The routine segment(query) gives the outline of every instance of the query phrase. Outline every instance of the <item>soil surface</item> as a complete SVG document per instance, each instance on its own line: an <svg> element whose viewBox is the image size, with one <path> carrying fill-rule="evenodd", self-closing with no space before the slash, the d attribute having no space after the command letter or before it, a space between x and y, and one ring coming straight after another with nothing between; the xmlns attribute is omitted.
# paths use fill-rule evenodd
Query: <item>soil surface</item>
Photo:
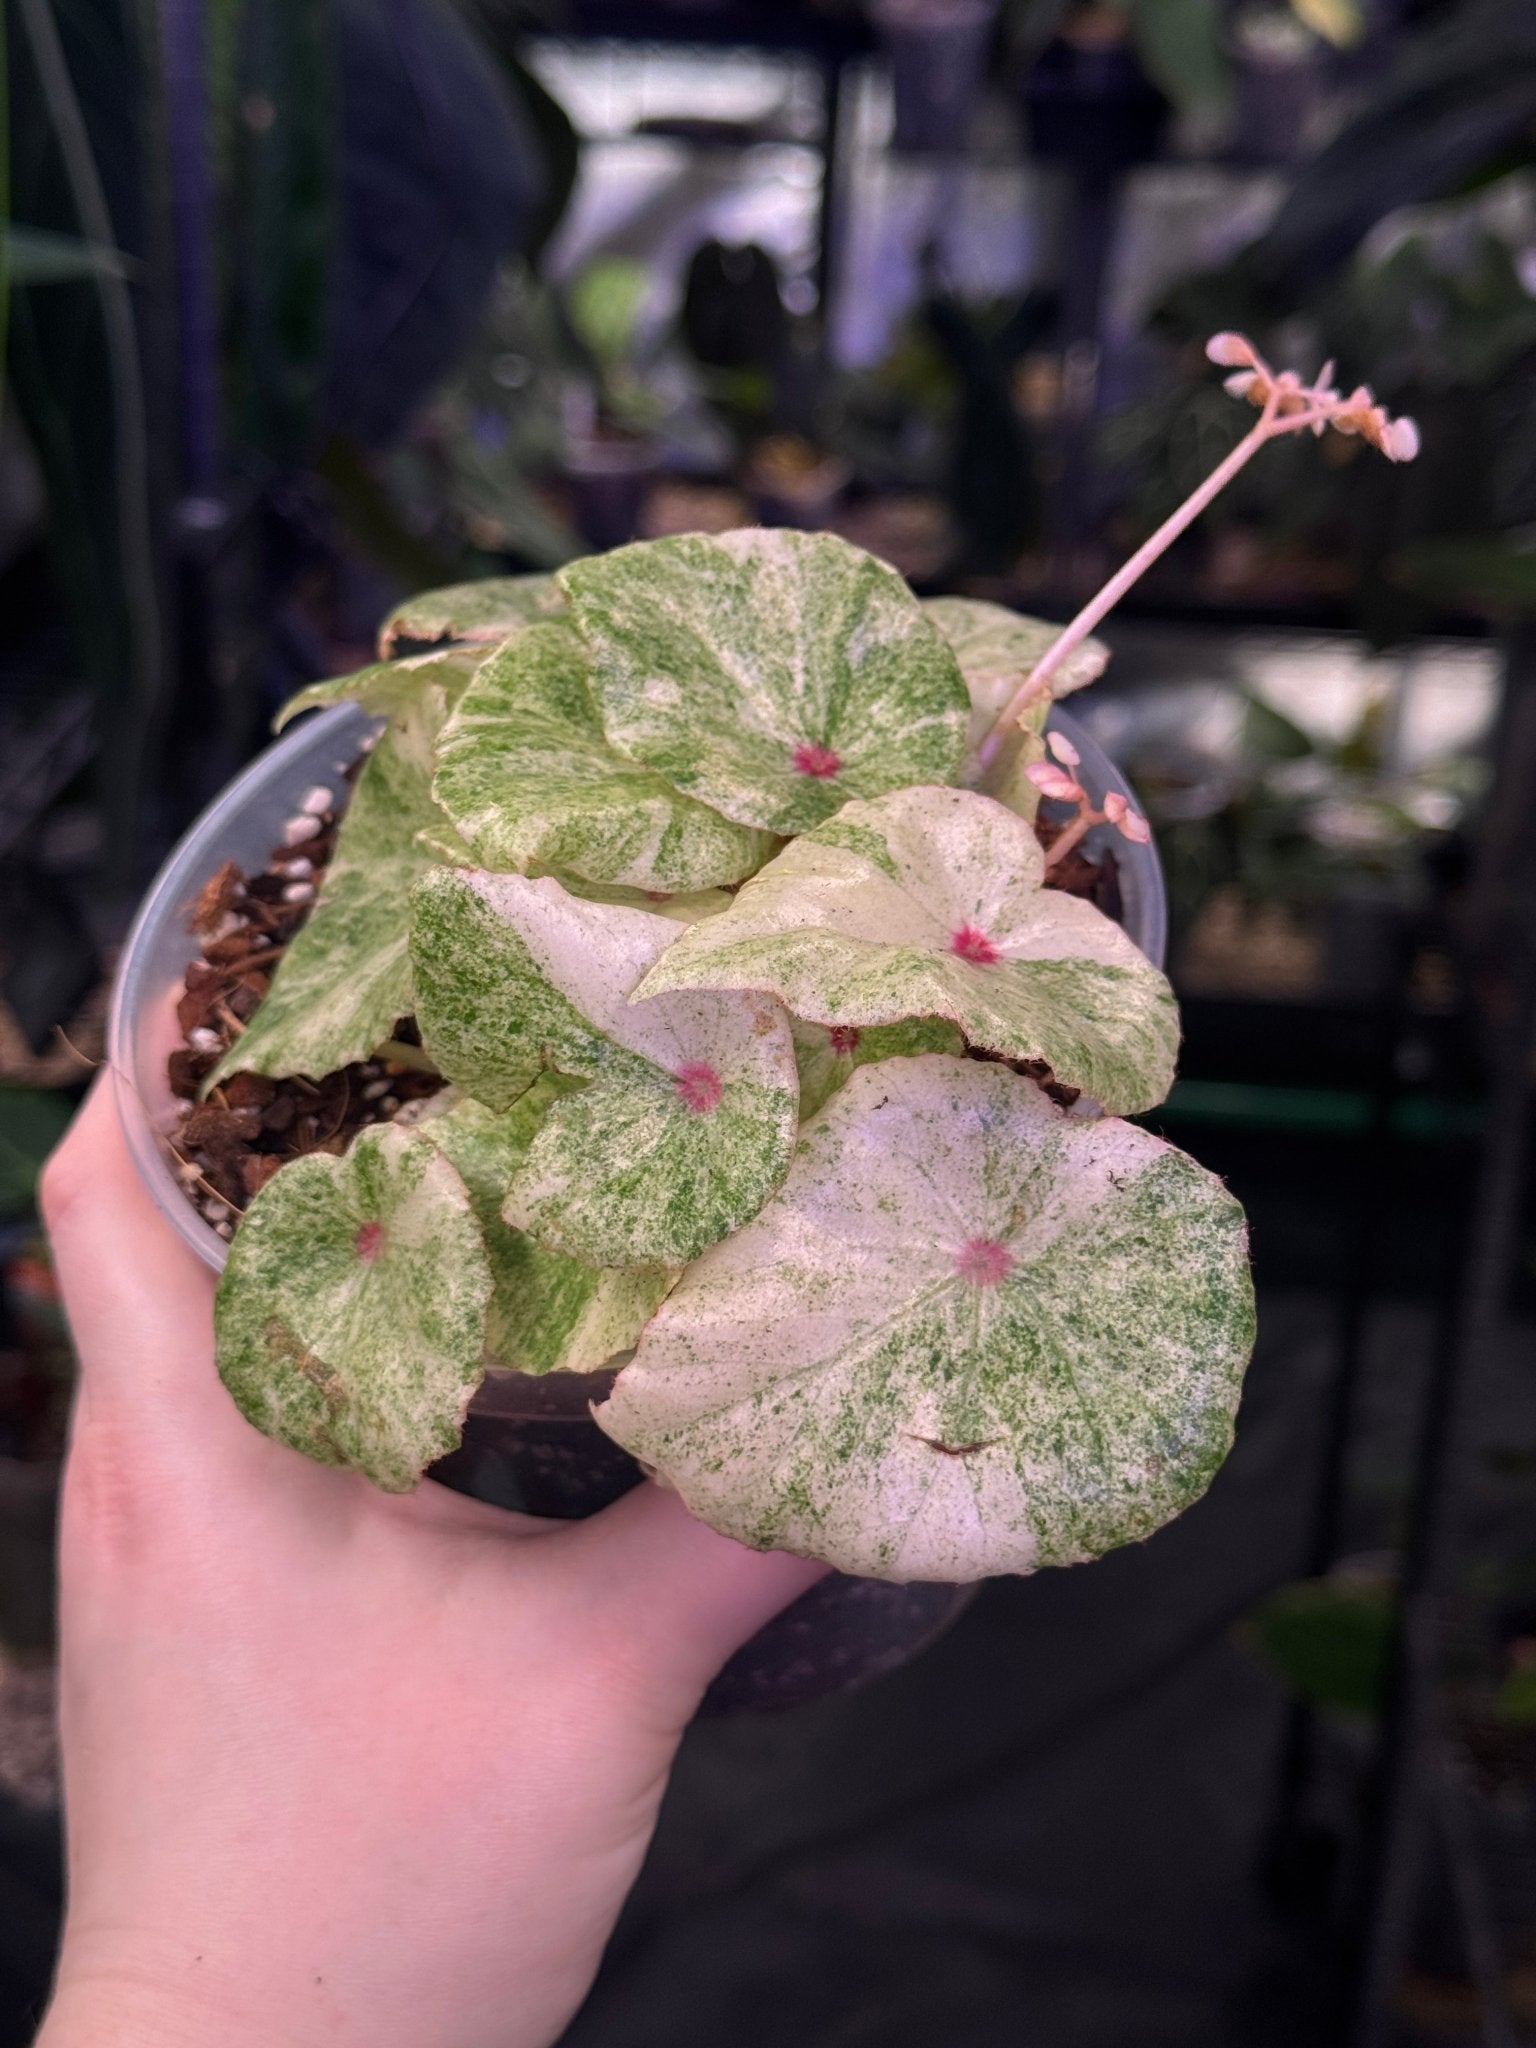
<svg viewBox="0 0 1536 2048"><path fill-rule="evenodd" d="M315 791L316 809L298 812L261 874L247 875L230 859L204 884L190 924L201 943L200 957L190 963L177 1013L184 1039L167 1061L171 1090L185 1104L171 1137L179 1178L189 1201L226 1241L248 1202L286 1161L317 1150L341 1156L364 1126L391 1120L406 1103L435 1093L443 1083L416 1049L421 1044L412 1018L399 1019L390 1049L400 1057L377 1056L317 1079L236 1073L198 1101L198 1092L264 998L277 965L317 899L334 846L346 792L322 809ZM1118 922L1123 911L1114 853L1094 862L1078 847L1049 873L1047 884L1088 900ZM1058 1086L1040 1063L1005 1062L1036 1081L1061 1105L1069 1106L1079 1091ZM1042 818L1036 830L1047 849L1061 828Z"/></svg>

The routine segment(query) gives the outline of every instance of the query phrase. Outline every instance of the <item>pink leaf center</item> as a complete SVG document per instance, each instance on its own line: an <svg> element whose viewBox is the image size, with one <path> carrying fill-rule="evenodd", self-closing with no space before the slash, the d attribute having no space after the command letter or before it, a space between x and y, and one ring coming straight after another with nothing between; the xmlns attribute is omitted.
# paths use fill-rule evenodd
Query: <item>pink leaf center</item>
<svg viewBox="0 0 1536 2048"><path fill-rule="evenodd" d="M858 1048L861 1034L857 1027L849 1026L835 1026L830 1029L829 1036L831 1050L837 1055L850 1055Z"/></svg>
<svg viewBox="0 0 1536 2048"><path fill-rule="evenodd" d="M833 750L817 743L803 742L794 747L792 758L793 767L799 772L813 778L826 779L834 777L841 771L843 764L840 756Z"/></svg>
<svg viewBox="0 0 1536 2048"><path fill-rule="evenodd" d="M994 1287L1005 1278L1015 1263L1014 1256L1005 1245L993 1239L977 1237L967 1241L955 1258L955 1268L960 1277L979 1287Z"/></svg>
<svg viewBox="0 0 1536 2048"><path fill-rule="evenodd" d="M719 1075L709 1063L702 1061L691 1061L684 1064L674 1076L676 1090L686 1107L694 1113L707 1114L716 1109L721 1101L723 1090Z"/></svg>
<svg viewBox="0 0 1536 2048"><path fill-rule="evenodd" d="M375 1220L362 1224L357 1232L355 1240L355 1249L358 1257L363 1263L372 1265L383 1248L385 1233L383 1225Z"/></svg>
<svg viewBox="0 0 1536 2048"><path fill-rule="evenodd" d="M984 932L968 923L955 931L951 939L951 950L956 956L973 964L984 965L995 963L1001 956L998 948Z"/></svg>

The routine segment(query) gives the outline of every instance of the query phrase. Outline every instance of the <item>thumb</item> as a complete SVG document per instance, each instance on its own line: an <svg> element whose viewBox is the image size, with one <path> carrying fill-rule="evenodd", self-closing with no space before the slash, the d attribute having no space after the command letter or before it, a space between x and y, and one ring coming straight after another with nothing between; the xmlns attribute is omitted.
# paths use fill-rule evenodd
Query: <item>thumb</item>
<svg viewBox="0 0 1536 2048"><path fill-rule="evenodd" d="M757 1552L713 1531L690 1514L677 1495L646 1482L600 1514L563 1532L561 1541L582 1552L583 1584L599 1587L600 1626L630 1640L642 1669L657 1682L665 1699L686 1720L712 1678L737 1648L827 1573L826 1565L780 1552Z"/></svg>

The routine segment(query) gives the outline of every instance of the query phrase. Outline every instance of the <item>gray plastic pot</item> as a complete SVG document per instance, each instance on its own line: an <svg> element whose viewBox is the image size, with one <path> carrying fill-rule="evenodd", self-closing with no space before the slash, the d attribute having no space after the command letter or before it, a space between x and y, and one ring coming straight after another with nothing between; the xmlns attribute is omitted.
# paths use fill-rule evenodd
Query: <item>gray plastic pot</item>
<svg viewBox="0 0 1536 2048"><path fill-rule="evenodd" d="M259 872L306 789L338 779L375 723L356 706L342 705L307 719L259 756L194 824L171 854L145 899L120 960L109 1026L109 1054L123 1129L138 1170L169 1224L211 1268L222 1269L228 1248L187 1199L172 1170L167 1140L179 1108L167 1082L167 1056L180 1041L173 1003L198 944L187 923L201 886L226 858ZM597 1511L640 1480L639 1468L591 1422L589 1403L605 1393L611 1374L532 1376L497 1374L488 1379L471 1404L460 1449L431 1468L434 1479L493 1503L541 1515L578 1518ZM706 1696L706 1712L792 1705L873 1678L905 1662L956 1619L975 1589L926 1583L903 1586L833 1575L825 1578L735 1655ZM1124 928L1160 964L1166 941L1166 898L1156 849L1116 839ZM1097 801L1109 788L1132 794L1117 770L1080 724L1058 709L1051 720L1081 751L1081 778Z"/></svg>

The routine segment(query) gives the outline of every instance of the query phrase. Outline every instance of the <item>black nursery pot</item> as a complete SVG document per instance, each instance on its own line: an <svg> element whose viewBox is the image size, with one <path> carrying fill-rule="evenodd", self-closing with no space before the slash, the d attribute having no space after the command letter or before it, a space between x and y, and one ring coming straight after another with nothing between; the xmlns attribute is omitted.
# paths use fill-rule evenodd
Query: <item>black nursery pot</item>
<svg viewBox="0 0 1536 2048"><path fill-rule="evenodd" d="M139 913L120 962L109 1029L109 1054L124 1133L141 1175L168 1222L211 1268L222 1269L228 1248L187 1199L173 1172L167 1142L179 1108L167 1085L166 1058L180 1039L173 1008L188 964L198 953L188 920L201 887L226 858L259 872L306 789L336 780L375 723L357 707L342 705L301 723L255 761L190 829L164 866ZM542 1516L577 1520L601 1509L642 1480L641 1468L591 1420L591 1403L604 1398L614 1373L489 1376L471 1403L460 1448L430 1469L433 1479L493 1504ZM953 1622L974 1595L974 1587L932 1583L901 1585L829 1574L743 1647L720 1674L703 1702L706 1714L793 1706L875 1678L907 1661ZM1150 958L1161 962L1166 938L1166 902L1156 849L1116 840L1123 925ZM1051 721L1075 742L1083 759L1079 773L1097 802L1108 788L1131 792L1088 733L1058 710Z"/></svg>

